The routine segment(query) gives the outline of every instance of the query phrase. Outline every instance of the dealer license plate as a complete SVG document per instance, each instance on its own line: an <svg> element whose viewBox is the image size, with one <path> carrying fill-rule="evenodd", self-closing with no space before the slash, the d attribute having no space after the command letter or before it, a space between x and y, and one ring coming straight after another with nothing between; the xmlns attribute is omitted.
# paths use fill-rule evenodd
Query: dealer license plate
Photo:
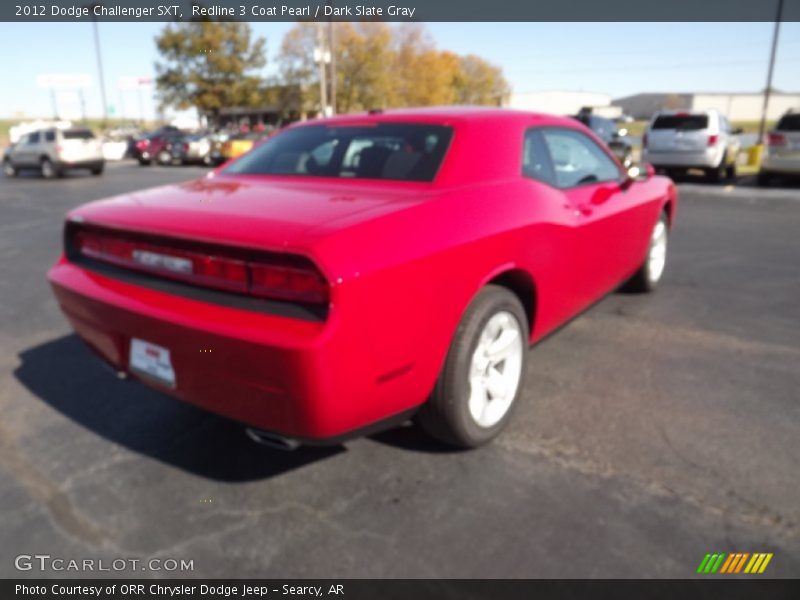
<svg viewBox="0 0 800 600"><path fill-rule="evenodd" d="M170 387L175 387L176 379L170 356L170 351L163 347L140 339L132 338L130 346L130 369L137 374L150 378L163 385Z"/></svg>

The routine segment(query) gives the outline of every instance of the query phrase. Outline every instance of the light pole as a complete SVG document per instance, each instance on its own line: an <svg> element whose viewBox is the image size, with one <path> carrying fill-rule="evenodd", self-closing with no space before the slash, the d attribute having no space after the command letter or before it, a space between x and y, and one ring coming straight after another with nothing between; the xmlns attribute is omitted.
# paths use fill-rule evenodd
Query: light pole
<svg viewBox="0 0 800 600"><path fill-rule="evenodd" d="M317 45L314 50L314 58L319 67L320 91L320 103L322 116L329 116L329 111L327 97L326 64L331 63L331 53L326 47L324 31L321 23L317 30Z"/></svg>
<svg viewBox="0 0 800 600"><path fill-rule="evenodd" d="M330 86L331 92L330 105L332 114L336 114L337 110L337 105L336 101L337 89L336 64L335 41L335 27L332 17L329 23L329 36L330 64Z"/></svg>
<svg viewBox="0 0 800 600"><path fill-rule="evenodd" d="M104 75L100 44L97 18L93 9L97 6L102 6L101 2L94 2L83 5L92 12L92 18L96 56L100 86L101 98L103 114L103 120L102 125L105 129L108 120L106 94L104 80Z"/></svg>
<svg viewBox="0 0 800 600"><path fill-rule="evenodd" d="M774 28L766 86L764 93L764 100L759 130L758 144L763 144L766 122L768 105L772 86L772 81L777 47L780 29L780 24L782 16L783 0L778 0L778 5L776 19Z"/></svg>

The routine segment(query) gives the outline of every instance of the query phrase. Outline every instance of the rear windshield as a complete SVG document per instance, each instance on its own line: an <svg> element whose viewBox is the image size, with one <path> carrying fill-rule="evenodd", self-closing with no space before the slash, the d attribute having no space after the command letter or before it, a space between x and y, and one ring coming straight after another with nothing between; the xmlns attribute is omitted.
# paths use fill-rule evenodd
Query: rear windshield
<svg viewBox="0 0 800 600"><path fill-rule="evenodd" d="M792 114L788 115L784 115L779 121L776 127L777 130L788 131L800 131L800 114Z"/></svg>
<svg viewBox="0 0 800 600"><path fill-rule="evenodd" d="M699 130L708 128L708 117L705 115L661 115L656 118L651 129Z"/></svg>
<svg viewBox="0 0 800 600"><path fill-rule="evenodd" d="M80 129L73 129L69 130L65 130L63 133L63 138L67 140L83 140L94 139L94 135L90 130Z"/></svg>
<svg viewBox="0 0 800 600"><path fill-rule="evenodd" d="M338 126L316 125L293 128L273 137L226 168L224 172L234 174L264 174L414 181L432 181L442 162L452 136L452 128L438 125L395 123L381 123L359 126Z"/></svg>

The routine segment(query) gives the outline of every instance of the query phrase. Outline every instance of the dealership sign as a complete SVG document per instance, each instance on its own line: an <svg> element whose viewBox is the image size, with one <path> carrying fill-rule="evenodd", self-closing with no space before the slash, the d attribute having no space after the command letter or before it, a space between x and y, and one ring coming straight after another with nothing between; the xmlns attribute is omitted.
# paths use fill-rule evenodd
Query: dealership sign
<svg viewBox="0 0 800 600"><path fill-rule="evenodd" d="M85 74L41 74L36 76L37 85L42 88L51 89L84 89L90 87L92 83L91 75Z"/></svg>
<svg viewBox="0 0 800 600"><path fill-rule="evenodd" d="M119 90L130 90L149 87L152 87L152 78L148 77L120 77L117 81L117 86Z"/></svg>

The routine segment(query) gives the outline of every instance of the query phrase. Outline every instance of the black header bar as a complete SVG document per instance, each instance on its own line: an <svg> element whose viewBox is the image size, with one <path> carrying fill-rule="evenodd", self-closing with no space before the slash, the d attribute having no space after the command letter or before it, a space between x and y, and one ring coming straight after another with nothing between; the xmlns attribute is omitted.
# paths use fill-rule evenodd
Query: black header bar
<svg viewBox="0 0 800 600"><path fill-rule="evenodd" d="M210 18L217 20L264 21L332 20L345 21L373 20L403 22L413 21L426 22L653 22L666 21L698 22L775 21L779 0L359 0L279 0L50 0L43 2L11 0L0 3L0 21L50 22L111 21L127 22L146 21L163 22ZM784 0L782 21L800 21L800 0ZM675 40L660 40L666 47Z"/></svg>

